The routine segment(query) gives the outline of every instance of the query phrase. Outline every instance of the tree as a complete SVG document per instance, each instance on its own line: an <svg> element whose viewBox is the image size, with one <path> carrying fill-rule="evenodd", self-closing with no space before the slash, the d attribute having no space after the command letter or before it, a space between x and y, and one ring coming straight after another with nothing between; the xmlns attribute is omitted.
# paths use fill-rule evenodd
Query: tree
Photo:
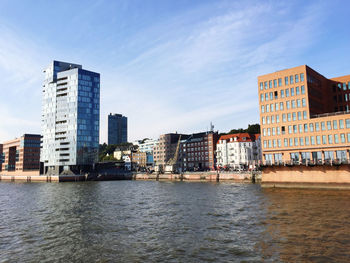
<svg viewBox="0 0 350 263"><path fill-rule="evenodd" d="M240 128L236 129L233 129L231 130L227 133L226 134L244 133L255 134L259 134L260 132L260 124L251 124L251 125L249 124L247 129ZM226 133L221 134L223 135Z"/></svg>

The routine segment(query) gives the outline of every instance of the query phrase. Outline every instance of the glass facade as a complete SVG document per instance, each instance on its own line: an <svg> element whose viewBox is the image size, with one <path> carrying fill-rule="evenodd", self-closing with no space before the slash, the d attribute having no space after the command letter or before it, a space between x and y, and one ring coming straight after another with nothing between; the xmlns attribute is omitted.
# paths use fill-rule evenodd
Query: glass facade
<svg viewBox="0 0 350 263"><path fill-rule="evenodd" d="M99 135L100 101L100 74L82 69L83 66L64 62L53 61L49 67L45 70L45 79L43 87L42 122L42 137L41 161L45 167L52 166L62 166L66 168L73 165L91 165L96 162L98 157Z"/></svg>

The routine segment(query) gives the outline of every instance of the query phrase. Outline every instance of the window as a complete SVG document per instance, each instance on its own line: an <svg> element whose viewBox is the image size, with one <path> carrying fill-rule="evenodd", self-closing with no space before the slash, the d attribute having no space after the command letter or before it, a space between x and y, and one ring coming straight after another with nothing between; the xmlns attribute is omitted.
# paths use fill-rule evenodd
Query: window
<svg viewBox="0 0 350 263"><path fill-rule="evenodd" d="M288 113L287 116L288 121L291 121L291 113Z"/></svg>
<svg viewBox="0 0 350 263"><path fill-rule="evenodd" d="M269 83L269 88L272 88L272 80L270 80Z"/></svg>
<svg viewBox="0 0 350 263"><path fill-rule="evenodd" d="M290 109L290 101L287 101L286 104L286 108L289 109Z"/></svg>
<svg viewBox="0 0 350 263"><path fill-rule="evenodd" d="M288 139L285 138L284 141L284 147L288 147ZM348 134L349 135L350 135L350 133ZM347 137L349 138L349 136Z"/></svg>
<svg viewBox="0 0 350 263"><path fill-rule="evenodd" d="M291 101L292 107L293 109L297 107L296 106L295 100L293 100Z"/></svg>
<svg viewBox="0 0 350 263"><path fill-rule="evenodd" d="M275 79L273 80L274 86L275 89L277 86L277 80Z"/></svg>
<svg viewBox="0 0 350 263"><path fill-rule="evenodd" d="M292 88L290 89L291 93L291 96L294 96L295 95L294 88Z"/></svg>
<svg viewBox="0 0 350 263"><path fill-rule="evenodd" d="M286 122L286 114L282 114L282 121L285 122Z"/></svg>
<svg viewBox="0 0 350 263"><path fill-rule="evenodd" d="M280 110L283 110L284 109L283 102L280 102Z"/></svg>
<svg viewBox="0 0 350 263"><path fill-rule="evenodd" d="M350 128L350 119L346 119L345 122L346 124L346 128Z"/></svg>
<svg viewBox="0 0 350 263"><path fill-rule="evenodd" d="M262 105L261 108L261 113L262 113L266 112L264 110L264 105Z"/></svg>
<svg viewBox="0 0 350 263"><path fill-rule="evenodd" d="M292 125L288 126L288 133L291 134L292 134L292 126L290 126Z"/></svg>
<svg viewBox="0 0 350 263"><path fill-rule="evenodd" d="M277 112L279 108L279 104L277 103L275 103L275 109Z"/></svg>
<svg viewBox="0 0 350 263"><path fill-rule="evenodd" d="M293 138L289 138L289 146L293 146Z"/></svg>
<svg viewBox="0 0 350 263"><path fill-rule="evenodd" d="M316 141L317 145L320 145L321 144L321 140L320 136L316 136Z"/></svg>
<svg viewBox="0 0 350 263"><path fill-rule="evenodd" d="M298 112L298 120L302 120L302 117L301 112Z"/></svg>
<svg viewBox="0 0 350 263"><path fill-rule="evenodd" d="M335 144L338 144L339 142L339 138L338 134L335 134L334 136L334 140Z"/></svg>
<svg viewBox="0 0 350 263"><path fill-rule="evenodd" d="M270 106L271 112L274 112L274 104L271 104Z"/></svg>
<svg viewBox="0 0 350 263"><path fill-rule="evenodd" d="M272 129L272 134L273 136L276 135L276 128L274 126Z"/></svg>
<svg viewBox="0 0 350 263"><path fill-rule="evenodd" d="M309 143L309 137L305 137L305 145L307 145L308 147Z"/></svg>
<svg viewBox="0 0 350 263"><path fill-rule="evenodd" d="M297 133L297 125L293 125L293 132L296 133Z"/></svg>
<svg viewBox="0 0 350 263"><path fill-rule="evenodd" d="M279 117L279 115L276 115L276 123L279 123L280 122Z"/></svg>
<svg viewBox="0 0 350 263"><path fill-rule="evenodd" d="M304 141L303 137L301 137L299 138L300 146L304 146Z"/></svg>
<svg viewBox="0 0 350 263"><path fill-rule="evenodd" d="M296 121L296 113L294 112L292 113L293 121Z"/></svg>
<svg viewBox="0 0 350 263"><path fill-rule="evenodd" d="M319 123L317 121L315 124L315 129L316 131L320 131Z"/></svg>
<svg viewBox="0 0 350 263"><path fill-rule="evenodd" d="M308 125L306 124L304 124L304 132L308 132Z"/></svg>
<svg viewBox="0 0 350 263"><path fill-rule="evenodd" d="M264 84L265 90L268 88L267 81L265 81Z"/></svg>
<svg viewBox="0 0 350 263"><path fill-rule="evenodd" d="M339 120L339 127L340 129L344 129L344 120Z"/></svg>
<svg viewBox="0 0 350 263"><path fill-rule="evenodd" d="M286 89L285 92L286 97L289 97L289 89Z"/></svg>
<svg viewBox="0 0 350 263"><path fill-rule="evenodd" d="M334 130L338 129L337 124L337 120L333 120L333 128Z"/></svg>
<svg viewBox="0 0 350 263"><path fill-rule="evenodd" d="M314 130L314 128L313 123L311 123L309 124L310 132L313 132Z"/></svg>
<svg viewBox="0 0 350 263"><path fill-rule="evenodd" d="M282 98L284 98L284 90L282 90L280 91L281 97Z"/></svg>
<svg viewBox="0 0 350 263"><path fill-rule="evenodd" d="M262 117L262 124L265 124L265 117Z"/></svg>
<svg viewBox="0 0 350 263"><path fill-rule="evenodd" d="M328 135L328 143L331 144L333 143L333 139L332 135Z"/></svg>
<svg viewBox="0 0 350 263"><path fill-rule="evenodd" d="M305 87L303 86L301 86L301 94L305 94Z"/></svg>
<svg viewBox="0 0 350 263"><path fill-rule="evenodd" d="M303 119L307 119L307 115L306 111L303 111Z"/></svg>
<svg viewBox="0 0 350 263"><path fill-rule="evenodd" d="M275 117L273 116L271 116L271 122L272 124L275 123Z"/></svg>
<svg viewBox="0 0 350 263"><path fill-rule="evenodd" d="M311 143L311 145L315 145L315 137L313 136L310 137Z"/></svg>
<svg viewBox="0 0 350 263"><path fill-rule="evenodd" d="M279 147L281 147L281 140L279 139L277 140L278 146Z"/></svg>
<svg viewBox="0 0 350 263"><path fill-rule="evenodd" d="M350 133L347 133L347 142L350 142Z"/></svg>
<svg viewBox="0 0 350 263"><path fill-rule="evenodd" d="M288 76L286 76L285 79L285 85L286 85L290 84L288 82Z"/></svg>
<svg viewBox="0 0 350 263"><path fill-rule="evenodd" d="M321 130L324 131L326 130L325 123L326 122L321 122Z"/></svg>
<svg viewBox="0 0 350 263"><path fill-rule="evenodd" d="M305 107L306 107L306 99L304 97L302 100L302 106Z"/></svg>
<svg viewBox="0 0 350 263"><path fill-rule="evenodd" d="M327 129L330 130L332 129L331 125L331 121L327 121Z"/></svg>
<svg viewBox="0 0 350 263"><path fill-rule="evenodd" d="M280 127L277 127L277 135L280 135L281 134Z"/></svg>
<svg viewBox="0 0 350 263"><path fill-rule="evenodd" d="M278 92L276 91L275 90L274 95L275 99L278 99Z"/></svg>
<svg viewBox="0 0 350 263"><path fill-rule="evenodd" d="M327 144L326 135L323 135L322 138L322 144Z"/></svg>
<svg viewBox="0 0 350 263"><path fill-rule="evenodd" d="M268 117L270 116L266 117L266 120L267 124L270 124L270 117Z"/></svg>
<svg viewBox="0 0 350 263"><path fill-rule="evenodd" d="M280 78L278 78L278 85L279 87L282 86L282 79Z"/></svg>
<svg viewBox="0 0 350 263"><path fill-rule="evenodd" d="M301 73L300 76L300 81L303 82L304 80L304 73Z"/></svg>
<svg viewBox="0 0 350 263"><path fill-rule="evenodd" d="M276 148L277 146L276 140L274 138L273 143L273 148Z"/></svg>
<svg viewBox="0 0 350 263"><path fill-rule="evenodd" d="M265 101L268 101L269 100L268 93L265 93Z"/></svg>
<svg viewBox="0 0 350 263"><path fill-rule="evenodd" d="M299 133L302 133L303 131L303 125L301 124L297 125L299 126Z"/></svg>
<svg viewBox="0 0 350 263"><path fill-rule="evenodd" d="M282 126L282 134L285 134L285 126Z"/></svg>
<svg viewBox="0 0 350 263"><path fill-rule="evenodd" d="M271 129L269 127L267 130L267 135L270 136L271 136Z"/></svg>
<svg viewBox="0 0 350 263"><path fill-rule="evenodd" d="M297 85L296 90L296 95L300 95L300 89Z"/></svg>
<svg viewBox="0 0 350 263"><path fill-rule="evenodd" d="M260 90L263 90L263 84L264 83L260 82Z"/></svg>
<svg viewBox="0 0 350 263"><path fill-rule="evenodd" d="M273 100L273 92L271 92L269 93L270 97L270 100Z"/></svg>
<svg viewBox="0 0 350 263"><path fill-rule="evenodd" d="M272 148L271 140L268 140L268 144L269 148Z"/></svg>
<svg viewBox="0 0 350 263"><path fill-rule="evenodd" d="M297 106L298 108L301 107L301 100L299 99L297 99Z"/></svg>
<svg viewBox="0 0 350 263"><path fill-rule="evenodd" d="M345 134L343 133L341 134L340 135L341 143L345 143L346 142L345 139Z"/></svg>
<svg viewBox="0 0 350 263"><path fill-rule="evenodd" d="M294 145L297 146L298 146L298 138L294 138Z"/></svg>
<svg viewBox="0 0 350 263"><path fill-rule="evenodd" d="M264 94L261 94L260 97L261 102L265 101L264 100Z"/></svg>
<svg viewBox="0 0 350 263"><path fill-rule="evenodd" d="M298 83L299 81L299 75L297 73L295 76L295 83Z"/></svg>

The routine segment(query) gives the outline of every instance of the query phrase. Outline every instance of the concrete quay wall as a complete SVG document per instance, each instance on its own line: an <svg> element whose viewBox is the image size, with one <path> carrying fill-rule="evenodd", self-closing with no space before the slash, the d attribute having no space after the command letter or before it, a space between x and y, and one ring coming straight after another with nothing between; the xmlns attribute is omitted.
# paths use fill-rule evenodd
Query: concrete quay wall
<svg viewBox="0 0 350 263"><path fill-rule="evenodd" d="M173 174L146 174L142 173L134 174L133 177L134 180L173 180L178 181L182 180L185 181L215 181L219 180L220 181L241 181L239 182L247 181L251 182L253 176L249 173L220 173L218 174L214 172L212 173L195 173Z"/></svg>
<svg viewBox="0 0 350 263"><path fill-rule="evenodd" d="M266 187L293 188L315 188L322 189L320 188L329 189L350 189L350 165L344 164L345 165L331 166L326 165L314 166L272 166L263 168L261 186Z"/></svg>

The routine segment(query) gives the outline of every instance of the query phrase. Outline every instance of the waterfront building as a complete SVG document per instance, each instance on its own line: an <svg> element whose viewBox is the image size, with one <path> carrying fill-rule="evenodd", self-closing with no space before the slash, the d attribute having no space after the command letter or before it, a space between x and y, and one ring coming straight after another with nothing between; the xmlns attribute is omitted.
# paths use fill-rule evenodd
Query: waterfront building
<svg viewBox="0 0 350 263"><path fill-rule="evenodd" d="M264 75L258 77L259 101L263 159L264 163L272 164L285 163L297 163L301 164L314 163L321 163L344 162L349 159L350 139L350 75L328 79L306 65L287 69Z"/></svg>
<svg viewBox="0 0 350 263"><path fill-rule="evenodd" d="M43 85L42 128L42 146L40 159L42 164L41 169L41 174L55 174L80 173L91 168L91 167L98 159L99 133L100 95L100 74L83 69L81 65L57 61L52 61L45 71L45 79Z"/></svg>
<svg viewBox="0 0 350 263"><path fill-rule="evenodd" d="M2 164L4 161L3 145L4 144L0 144L0 173L2 170Z"/></svg>
<svg viewBox="0 0 350 263"><path fill-rule="evenodd" d="M114 114L110 113L108 116L108 143L109 145L113 144L117 144L126 143L127 141L127 117L124 116L120 114Z"/></svg>
<svg viewBox="0 0 350 263"><path fill-rule="evenodd" d="M5 142L0 146L0 171L5 172L14 172L19 173L29 171L35 171L39 172L40 162L40 148L41 136L34 134L25 134L19 138Z"/></svg>
<svg viewBox="0 0 350 263"><path fill-rule="evenodd" d="M254 168L261 160L262 155L261 152L261 147L260 134L236 133L238 134L232 134L224 135L220 136L216 146L216 150L217 166L223 168L232 168L237 169L250 168L248 167Z"/></svg>
<svg viewBox="0 0 350 263"><path fill-rule="evenodd" d="M206 132L196 133L189 135L181 139L179 161L178 159L179 167L184 171L195 171L212 170L216 168L216 156L215 154L216 150L216 146L219 136L217 132L209 131L211 132Z"/></svg>
<svg viewBox="0 0 350 263"><path fill-rule="evenodd" d="M190 136L185 134L172 133L168 133L170 134L166 134L160 135L158 143L154 146L153 155L154 165L166 165L166 164L170 159L174 157L177 146L179 140L187 139Z"/></svg>
<svg viewBox="0 0 350 263"><path fill-rule="evenodd" d="M146 152L136 151L134 152L132 152L131 155L132 168L135 170L141 168L146 168L147 166L147 154Z"/></svg>
<svg viewBox="0 0 350 263"><path fill-rule="evenodd" d="M145 152L152 153L155 146L158 145L159 141L160 140L154 139L145 139L143 140L138 140L133 142L133 145L137 145L140 152Z"/></svg>

